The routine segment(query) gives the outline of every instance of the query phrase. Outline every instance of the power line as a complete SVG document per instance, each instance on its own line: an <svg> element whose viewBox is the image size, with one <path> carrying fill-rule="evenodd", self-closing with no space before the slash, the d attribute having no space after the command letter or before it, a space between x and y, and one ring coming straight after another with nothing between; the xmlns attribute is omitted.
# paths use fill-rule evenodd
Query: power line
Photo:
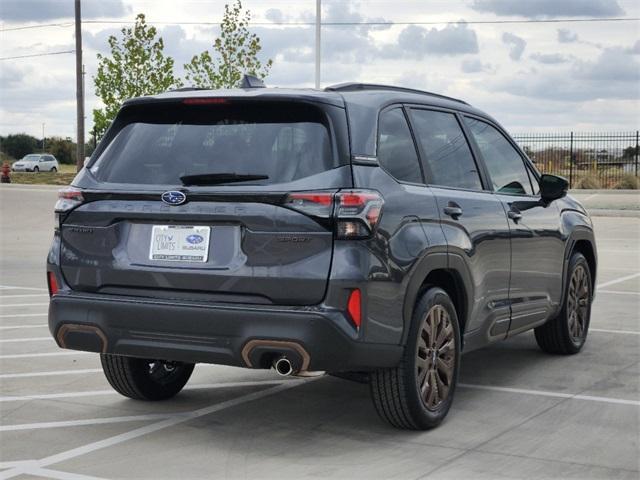
<svg viewBox="0 0 640 480"><path fill-rule="evenodd" d="M6 57L0 58L0 61L18 59L37 57L56 55L67 54L75 53L75 50L70 50L66 51L50 52L45 53L31 54L18 56Z"/></svg>
<svg viewBox="0 0 640 480"><path fill-rule="evenodd" d="M640 21L640 17L613 17L611 18L579 18L545 19L499 20L485 20L467 21L463 20L449 21L433 21L429 22L419 21L405 21L401 22L387 21L353 22L322 22L321 26L383 26L436 25L447 25L463 23L471 25L510 24L521 24L536 23L540 24L555 23L622 22L633 22ZM49 23L51 24L32 25L0 29L0 32L6 32L40 28L57 27L71 27L74 23ZM314 26L316 22L249 22L253 26ZM158 21L146 23L153 25L219 25L221 21L209 22L199 22L189 21L175 22ZM83 20L84 24L107 25L119 25L136 24L132 21Z"/></svg>

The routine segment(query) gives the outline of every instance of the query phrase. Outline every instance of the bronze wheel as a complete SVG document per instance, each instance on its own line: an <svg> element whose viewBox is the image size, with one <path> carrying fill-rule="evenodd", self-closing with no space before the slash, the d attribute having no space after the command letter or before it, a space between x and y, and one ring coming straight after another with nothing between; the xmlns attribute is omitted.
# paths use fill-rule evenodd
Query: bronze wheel
<svg viewBox="0 0 640 480"><path fill-rule="evenodd" d="M416 376L421 397L429 410L435 410L447 399L452 385L455 366L456 351L455 340L455 334L449 314L442 305L434 305L428 312L423 320L418 339L416 366Z"/></svg>
<svg viewBox="0 0 640 480"><path fill-rule="evenodd" d="M567 311L569 332L573 341L577 343L581 341L586 331L586 323L588 318L590 298L589 280L586 272L584 266L578 265L573 272L569 284L567 302Z"/></svg>
<svg viewBox="0 0 640 480"><path fill-rule="evenodd" d="M587 337L590 319L592 296L592 280L590 267L584 255L579 252L574 252L569 261L568 275L565 286L563 306L560 312L544 324L535 328L535 338L541 349L549 353L562 354L576 354L582 349Z"/></svg>
<svg viewBox="0 0 640 480"><path fill-rule="evenodd" d="M447 292L438 287L432 286L425 289L415 306L406 342L400 364L394 368L379 369L370 373L370 387L375 408L381 417L397 428L410 429L427 429L435 427L441 423L446 416L452 404L459 370L461 346L461 336L456 309Z"/></svg>

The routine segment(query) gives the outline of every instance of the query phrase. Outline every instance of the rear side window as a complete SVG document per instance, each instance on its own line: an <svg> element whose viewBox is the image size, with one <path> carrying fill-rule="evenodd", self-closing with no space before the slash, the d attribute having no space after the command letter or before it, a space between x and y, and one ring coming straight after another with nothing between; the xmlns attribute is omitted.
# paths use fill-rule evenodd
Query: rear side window
<svg viewBox="0 0 640 480"><path fill-rule="evenodd" d="M525 194L532 195L533 191L527 170L521 156L500 131L489 124L466 116L465 120L479 148L490 175L494 190L501 193L514 194Z"/></svg>
<svg viewBox="0 0 640 480"><path fill-rule="evenodd" d="M417 109L412 109L412 117L415 128L415 132L421 145L430 176L429 183L436 185L458 188L477 190L483 190L477 167L468 144L460 126L454 114L437 111Z"/></svg>
<svg viewBox="0 0 640 480"><path fill-rule="evenodd" d="M402 108L395 108L383 112L380 116L379 124L378 157L379 164L391 175L398 180L413 183L423 183L422 175L414 143Z"/></svg>
<svg viewBox="0 0 640 480"><path fill-rule="evenodd" d="M121 127L90 169L97 179L104 182L119 183L180 185L182 176L218 174L265 175L269 178L229 184L238 186L250 184L266 185L291 182L320 173L338 166L338 160L333 152L328 120L320 110L311 106L292 103L245 103L195 105L150 105L134 108L132 112L125 112L120 120Z"/></svg>

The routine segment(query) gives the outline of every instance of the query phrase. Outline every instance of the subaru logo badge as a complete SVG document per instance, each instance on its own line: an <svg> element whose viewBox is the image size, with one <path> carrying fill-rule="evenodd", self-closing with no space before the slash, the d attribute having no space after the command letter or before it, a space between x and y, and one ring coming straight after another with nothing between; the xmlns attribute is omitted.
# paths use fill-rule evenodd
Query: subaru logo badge
<svg viewBox="0 0 640 480"><path fill-rule="evenodd" d="M164 203L171 205L180 205L186 202L186 195L179 191L168 191L161 194L161 198Z"/></svg>
<svg viewBox="0 0 640 480"><path fill-rule="evenodd" d="M201 243L204 239L204 237L200 235L196 234L194 234L187 236L186 239L187 242L195 245Z"/></svg>

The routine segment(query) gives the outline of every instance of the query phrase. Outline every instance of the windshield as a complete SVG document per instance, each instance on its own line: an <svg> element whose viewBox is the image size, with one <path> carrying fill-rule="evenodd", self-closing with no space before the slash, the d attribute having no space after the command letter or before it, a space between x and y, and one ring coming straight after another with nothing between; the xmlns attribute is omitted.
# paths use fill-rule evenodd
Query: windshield
<svg viewBox="0 0 640 480"><path fill-rule="evenodd" d="M32 154L31 154L24 156L22 159L22 161L35 161L35 162L39 161L40 157L40 155Z"/></svg>
<svg viewBox="0 0 640 480"><path fill-rule="evenodd" d="M236 180L233 185L257 184L262 185L289 182L320 173L338 166L332 151L329 131L322 113L315 108L300 104L272 104L256 103L231 105L178 105L166 106L150 105L138 112L123 119L123 125L89 170L102 182L120 183L182 185L181 177L222 174L248 176L246 182Z"/></svg>

